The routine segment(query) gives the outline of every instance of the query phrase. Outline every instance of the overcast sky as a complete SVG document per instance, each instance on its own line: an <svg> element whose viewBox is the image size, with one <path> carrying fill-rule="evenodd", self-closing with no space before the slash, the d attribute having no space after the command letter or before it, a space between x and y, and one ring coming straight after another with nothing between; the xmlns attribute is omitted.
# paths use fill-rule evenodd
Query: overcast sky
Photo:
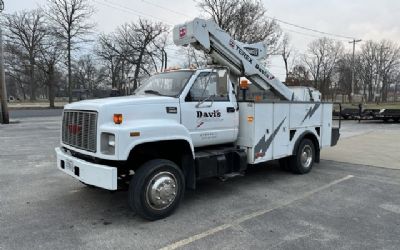
<svg viewBox="0 0 400 250"><path fill-rule="evenodd" d="M375 40L388 39L400 44L400 0L275 0L262 0L268 11L267 15L295 24L323 31L366 40L371 39ZM202 15L196 6L196 2L192 0L90 0L96 11L92 21L97 23L97 32L110 32L123 23L137 20L140 16L146 18L165 22L171 25L178 24L195 17ZM282 30L290 34L292 45L301 53L306 49L308 43L322 35L283 24L281 24ZM5 13L10 13L24 9L29 9L45 5L46 0L5 0ZM280 79L284 80L283 62L279 57L272 60L271 71L277 75ZM352 48L346 39L342 39L348 49ZM178 60L180 56L175 54L173 60Z"/></svg>

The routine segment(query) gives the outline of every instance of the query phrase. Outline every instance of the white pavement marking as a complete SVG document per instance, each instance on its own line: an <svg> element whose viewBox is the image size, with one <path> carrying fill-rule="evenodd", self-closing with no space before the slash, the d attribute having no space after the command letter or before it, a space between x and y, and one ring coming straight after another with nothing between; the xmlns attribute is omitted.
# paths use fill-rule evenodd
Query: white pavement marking
<svg viewBox="0 0 400 250"><path fill-rule="evenodd" d="M347 176L329 183L320 187L305 193L297 198L291 200L285 201L281 204L276 206L269 209L263 209L238 218L229 223L223 224L219 226L215 227L203 232L175 242L160 249L161 250L171 250L179 248L189 244L200 239L204 238L219 232L254 218L265 214L274 210L279 209L288 205L292 203L306 198L310 196L315 193L319 192L337 184L352 178L355 177L352 175L347 175Z"/></svg>
<svg viewBox="0 0 400 250"><path fill-rule="evenodd" d="M400 214L400 207L399 205L391 204L383 204L379 206L381 208L394 213Z"/></svg>

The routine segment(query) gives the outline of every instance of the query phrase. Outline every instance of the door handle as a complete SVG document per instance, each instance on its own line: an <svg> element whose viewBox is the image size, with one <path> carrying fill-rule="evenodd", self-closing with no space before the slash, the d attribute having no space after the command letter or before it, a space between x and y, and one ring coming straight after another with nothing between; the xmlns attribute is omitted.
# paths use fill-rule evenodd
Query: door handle
<svg viewBox="0 0 400 250"><path fill-rule="evenodd" d="M233 107L227 107L227 112L230 113L234 113L235 112L235 108Z"/></svg>

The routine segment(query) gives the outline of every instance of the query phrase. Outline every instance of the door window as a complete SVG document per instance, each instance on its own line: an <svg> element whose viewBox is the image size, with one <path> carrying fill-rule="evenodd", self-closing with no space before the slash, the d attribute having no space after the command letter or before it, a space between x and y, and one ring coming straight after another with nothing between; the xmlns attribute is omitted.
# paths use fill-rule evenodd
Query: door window
<svg viewBox="0 0 400 250"><path fill-rule="evenodd" d="M227 83L226 74L220 74L220 72L202 72L196 79L190 90L186 99L186 101L202 101L206 100L211 101L227 101L229 100L227 88Z"/></svg>

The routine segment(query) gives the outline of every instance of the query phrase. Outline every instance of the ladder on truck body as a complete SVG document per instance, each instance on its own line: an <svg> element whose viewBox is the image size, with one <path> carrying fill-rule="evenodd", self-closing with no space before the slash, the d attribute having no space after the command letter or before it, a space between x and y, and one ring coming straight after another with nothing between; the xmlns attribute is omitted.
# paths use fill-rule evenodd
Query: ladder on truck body
<svg viewBox="0 0 400 250"><path fill-rule="evenodd" d="M225 66L229 67L232 72L239 76L244 76L261 89L270 90L285 100L293 101L297 99L292 91L284 84L272 75L258 60L265 51L264 46L255 47L247 45L233 39L214 22L211 20L206 20L198 18L184 24L175 26L173 30L173 39L175 44L183 46L191 45L208 53L212 58Z"/></svg>

